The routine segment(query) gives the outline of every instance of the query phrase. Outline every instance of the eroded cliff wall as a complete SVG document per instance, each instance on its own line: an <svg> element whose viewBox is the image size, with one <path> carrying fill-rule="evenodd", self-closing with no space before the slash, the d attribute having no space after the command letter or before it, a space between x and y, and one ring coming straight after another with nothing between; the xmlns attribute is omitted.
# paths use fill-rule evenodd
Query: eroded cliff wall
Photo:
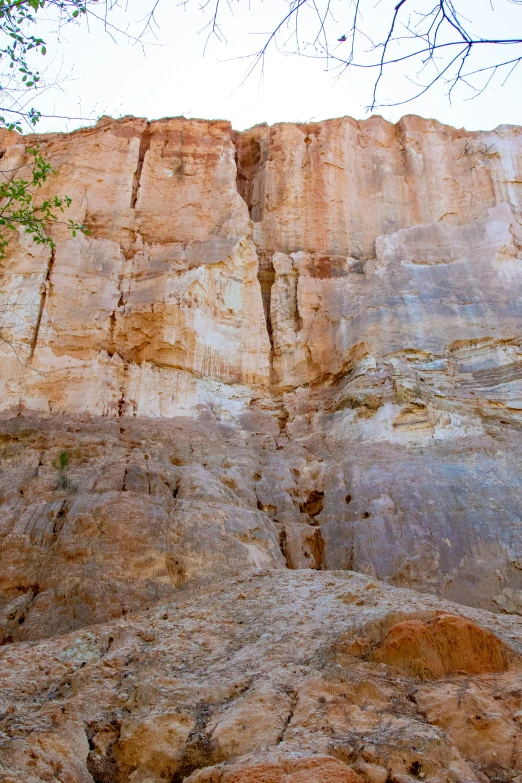
<svg viewBox="0 0 522 783"><path fill-rule="evenodd" d="M89 227L89 237L69 238L64 228L54 227L58 246L53 254L22 235L2 268L2 290L7 298L2 334L16 342L18 358L4 346L1 408L171 417L219 400L234 419L260 393L292 390L344 375L357 364L391 357L408 378L426 368L426 397L450 378L451 393L470 398L469 386L495 386L495 373L472 379L469 373L489 367L503 367L497 380L517 381L520 226L522 191L522 130L510 127L483 134L470 134L415 117L405 117L396 127L377 117L361 123L345 118L312 125L261 126L237 135L227 123L170 119L150 123L132 118L116 122L107 120L92 129L37 139L58 172L46 186L74 198L69 216ZM24 162L25 140L7 133L1 167L9 170ZM460 395L448 362L465 375ZM510 407L516 407L516 391L510 386ZM295 418L295 394L286 404ZM492 395L503 403L502 389Z"/></svg>
<svg viewBox="0 0 522 783"><path fill-rule="evenodd" d="M89 235L71 238L64 226L54 225L55 251L36 245L22 233L1 266L2 324L0 391L3 460L0 481L4 638L39 638L53 622L59 631L146 606L184 585L204 583L267 565L278 568L351 569L497 611L522 611L521 455L522 391L522 128L510 127L474 134L411 116L394 125L375 117L361 123L345 117L316 124L261 126L236 134L228 123L187 120L104 119L94 128L33 139L3 134L1 167L7 171L24 163L26 146L38 142L57 172L45 188L73 197L69 217L89 227ZM54 465L62 449L70 458L65 477Z"/></svg>

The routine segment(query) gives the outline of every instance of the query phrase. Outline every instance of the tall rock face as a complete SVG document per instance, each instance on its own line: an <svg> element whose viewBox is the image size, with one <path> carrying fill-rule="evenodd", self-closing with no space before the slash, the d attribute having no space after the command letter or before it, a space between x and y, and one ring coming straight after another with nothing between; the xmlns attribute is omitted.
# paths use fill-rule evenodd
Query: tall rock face
<svg viewBox="0 0 522 783"><path fill-rule="evenodd" d="M235 133L227 123L183 119L100 121L95 128L32 138L3 133L0 168L7 172L27 163L26 148L37 143L58 174L48 180L41 194L67 193L74 201L66 216L87 226L90 233L72 238L65 225L52 226L56 249L39 246L21 232L1 263L0 440L1 631L5 640L31 639L101 621L151 604L162 597L261 567L356 570L390 582L495 611L522 612L522 128L510 127L472 134L413 116L394 125L374 116L363 123L344 118L306 125L284 124Z"/></svg>
<svg viewBox="0 0 522 783"><path fill-rule="evenodd" d="M260 385L269 378L269 346L259 293L256 250L250 239L248 213L235 185L234 149L227 124L166 121L150 126L141 120L113 123L69 137L45 139L44 150L59 172L49 185L54 189L65 189L75 204L70 216L90 227L89 238L68 239L64 229L53 254L45 247L35 258L30 240L14 250L7 264L4 289L13 307L12 319L22 365L8 353L6 359L13 369L3 377L2 407L20 404L39 410L84 411L101 415L173 416L210 398L220 383ZM6 166L19 161L24 149L14 144L5 156ZM201 392L199 379L206 379L208 390Z"/></svg>
<svg viewBox="0 0 522 783"><path fill-rule="evenodd" d="M517 381L522 191L522 130L504 127L492 133L470 134L411 116L394 126L377 117L361 123L346 118L310 125L261 126L237 135L227 123L171 119L148 123L142 120L101 121L95 128L37 139L58 173L47 182L47 191L66 192L74 201L69 216L89 227L89 235L71 239L63 227L55 227L57 250L37 247L23 233L2 267L3 337L17 344L17 357L4 346L1 408L109 415L176 417L232 395L238 400L232 418L259 393L271 397L345 377L355 364L392 358L409 377L415 365L437 382L426 382L425 396L448 378L455 394L455 373L502 367L498 379ZM26 141L5 133L2 166L6 171L24 163ZM517 389L509 387L509 408L516 408ZM285 404L294 420L294 397ZM506 389L493 393L503 403Z"/></svg>

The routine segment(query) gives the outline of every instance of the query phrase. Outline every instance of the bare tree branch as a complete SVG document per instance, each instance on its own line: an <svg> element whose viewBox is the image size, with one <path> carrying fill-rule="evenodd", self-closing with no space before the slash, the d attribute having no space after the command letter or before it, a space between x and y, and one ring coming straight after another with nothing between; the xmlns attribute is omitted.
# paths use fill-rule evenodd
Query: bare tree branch
<svg viewBox="0 0 522 783"><path fill-rule="evenodd" d="M259 66L262 70L267 53L273 47L282 52L326 61L326 69L341 72L352 69L376 70L369 108L403 105L423 95L438 83L443 83L450 101L458 87L463 87L472 98L481 94L490 84L497 73L505 71L504 83L522 59L522 0L499 0L495 5L489 0L489 13L499 27L508 4L520 8L519 24L514 35L507 22L504 26L508 35L478 35L463 11L473 7L468 0L377 0L381 25L376 28L375 13L371 24L364 22L366 10L370 18L375 8L375 0L278 0L279 18L259 49L242 57L249 62L245 79ZM215 0L210 21L210 34L225 42L223 4ZM406 84L416 85L404 97L397 95L389 102L382 98L383 80L393 74L395 93ZM207 11L208 0L199 6L203 14ZM307 24L302 24L302 14L307 12ZM338 15L343 21L344 31L337 20ZM284 32L289 29L293 30L289 39ZM185 7L195 0L184 0Z"/></svg>

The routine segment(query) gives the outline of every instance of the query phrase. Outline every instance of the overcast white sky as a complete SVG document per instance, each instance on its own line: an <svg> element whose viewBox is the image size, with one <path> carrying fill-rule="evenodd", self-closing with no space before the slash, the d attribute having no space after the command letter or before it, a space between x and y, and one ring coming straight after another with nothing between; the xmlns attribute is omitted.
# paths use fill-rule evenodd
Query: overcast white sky
<svg viewBox="0 0 522 783"><path fill-rule="evenodd" d="M200 10L200 0L191 0L185 8L176 0L160 0L157 16L159 27L157 41L143 50L121 38L117 44L98 26L67 27L60 46L53 45L50 34L47 59L67 77L60 90L50 92L37 104L43 113L96 118L102 114L117 116L132 114L152 119L180 115L210 119L221 118L230 120L235 128L240 130L261 122L297 121L302 122L346 115L361 119L369 116L365 109L371 97L372 72L348 72L338 79L318 60L281 55L274 48L266 60L263 76L258 69L244 82L247 62L237 58L258 48L261 37L258 33L268 31L283 5L277 0L233 0L234 15L225 12L223 30L227 40L226 45L212 39L203 54L207 34L199 33L209 13ZM377 112L394 122L408 112L436 118L449 124L474 130L492 128L503 123L522 124L522 64L503 87L499 76L480 97L470 101L461 100L470 93L456 95L451 106L442 86L412 103L394 108L381 109ZM473 21L476 32L483 35L496 33L522 36L522 8L505 0L496 0L492 12L489 0L459 0L459 5ZM395 4L396 0L376 0L376 8L367 12L366 24L378 26L386 17L385 10ZM42 120L37 130L69 130L88 123L80 121ZM128 19L138 20L149 6L149 0L129 0ZM387 81L384 94L393 99L401 75L397 72ZM315 24L304 19L304 36L314 37ZM342 19L332 32L342 34Z"/></svg>

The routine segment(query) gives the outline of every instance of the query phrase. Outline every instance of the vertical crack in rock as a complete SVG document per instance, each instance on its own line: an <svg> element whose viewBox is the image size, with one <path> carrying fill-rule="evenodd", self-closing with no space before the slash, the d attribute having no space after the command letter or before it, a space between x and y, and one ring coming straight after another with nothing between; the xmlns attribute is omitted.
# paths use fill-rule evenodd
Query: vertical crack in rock
<svg viewBox="0 0 522 783"><path fill-rule="evenodd" d="M118 416L119 417L121 418L124 414L125 410L125 395L123 391L121 391L120 397L117 404Z"/></svg>
<svg viewBox="0 0 522 783"><path fill-rule="evenodd" d="M290 708L288 713L285 719L283 726L279 735L276 741L276 745L280 745L284 741L287 730L294 716L298 701L298 692L293 688L289 687L285 689L290 699Z"/></svg>
<svg viewBox="0 0 522 783"><path fill-rule="evenodd" d="M285 560L287 569L289 566L287 550L287 537L286 530L283 526L279 532L279 547L282 555Z"/></svg>
<svg viewBox="0 0 522 783"><path fill-rule="evenodd" d="M260 284L263 307L266 325L271 347L271 355L273 351L273 333L271 317L271 292L275 277L275 270L270 260L266 261L261 257L259 258L258 279Z"/></svg>
<svg viewBox="0 0 522 783"><path fill-rule="evenodd" d="M263 214L263 192L262 173L263 169L262 150L258 140L246 134L237 133L232 135L232 140L235 150L236 176L236 185L238 193L246 203L252 222L261 222ZM270 258L260 250L253 238L258 257L258 279L260 284L262 301L266 327L270 344L270 362L271 378L273 383L273 354L274 350L271 314L271 292L275 277L275 271Z"/></svg>
<svg viewBox="0 0 522 783"><path fill-rule="evenodd" d="M147 125L141 136L140 141L138 160L137 166L134 174L130 207L135 210L137 202L141 181L141 177L146 154L150 147L151 137L150 123L147 123Z"/></svg>
<svg viewBox="0 0 522 783"><path fill-rule="evenodd" d="M124 271L120 271L116 283L119 296L116 307L112 312L110 316L109 331L109 340L108 353L111 358L116 352L117 347L116 344L116 338L117 314L122 310L125 315L125 298L122 288L124 277ZM126 259L126 255L122 248L120 248L123 258Z"/></svg>
<svg viewBox="0 0 522 783"><path fill-rule="evenodd" d="M108 353L111 358L114 353L114 334L116 326L116 312L115 310L110 314L109 337L110 347Z"/></svg>
<svg viewBox="0 0 522 783"><path fill-rule="evenodd" d="M179 157L180 161L176 169L176 174L182 177L185 172L185 167L183 150L184 144L184 127L182 126L180 133L180 140Z"/></svg>
<svg viewBox="0 0 522 783"><path fill-rule="evenodd" d="M33 336L30 344L30 348L28 360L31 361L34 355L38 339L42 319L47 297L48 291L50 287L50 281L55 261L55 247L53 246L50 251L49 258L47 263L46 276L41 288L40 301L39 309L35 325Z"/></svg>
<svg viewBox="0 0 522 783"><path fill-rule="evenodd" d="M270 382L273 386L276 381L276 376L274 370L274 345L273 326L271 310L271 299L272 289L275 279L275 270L271 260L256 248L258 257L258 277L260 288L264 315L266 328L270 346L269 360L270 376Z"/></svg>
<svg viewBox="0 0 522 783"><path fill-rule="evenodd" d="M187 740L186 744L181 755L178 768L171 779L171 783L181 783L187 779L194 771L210 766L216 759L216 751L207 732L206 728L212 714L212 710L210 705L206 703L201 703L197 712L195 725Z"/></svg>
<svg viewBox="0 0 522 783"><path fill-rule="evenodd" d="M236 152L235 156L237 173L236 178L238 192L248 206L250 218L255 222L262 221L263 204L259 198L260 184L258 180L261 172L262 157L260 144L257 140L247 136L244 139L243 134L238 134L233 140Z"/></svg>
<svg viewBox="0 0 522 783"><path fill-rule="evenodd" d="M65 523L68 510L67 504L65 499L64 499L61 506L57 510L56 515L53 522L53 528L52 526L50 545L52 546L57 540ZM66 488L70 488L70 485Z"/></svg>
<svg viewBox="0 0 522 783"><path fill-rule="evenodd" d="M120 418L126 415L127 407L126 392L128 376L128 364L124 359L123 374L119 389L120 395L117 404L117 413L119 418Z"/></svg>

